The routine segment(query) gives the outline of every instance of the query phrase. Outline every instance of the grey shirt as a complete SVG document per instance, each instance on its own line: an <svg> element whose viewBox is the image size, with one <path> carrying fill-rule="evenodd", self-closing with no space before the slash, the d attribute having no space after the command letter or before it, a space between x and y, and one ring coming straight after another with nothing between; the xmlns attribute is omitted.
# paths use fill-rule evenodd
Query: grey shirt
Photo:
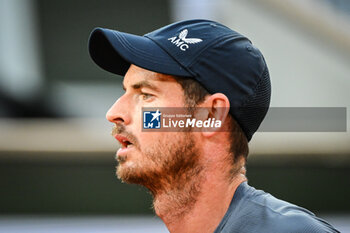
<svg viewBox="0 0 350 233"><path fill-rule="evenodd" d="M242 182L238 187L230 204L229 208L221 222L218 226L214 233L311 233L334 232L339 232L327 222L317 217L311 212L305 209L287 202L280 200L265 192L254 188L248 185L247 182Z"/></svg>

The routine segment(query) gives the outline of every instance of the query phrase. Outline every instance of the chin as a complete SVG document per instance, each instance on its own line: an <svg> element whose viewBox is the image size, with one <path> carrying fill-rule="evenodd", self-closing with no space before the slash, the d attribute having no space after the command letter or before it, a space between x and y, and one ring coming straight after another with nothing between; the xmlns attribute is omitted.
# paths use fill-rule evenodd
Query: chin
<svg viewBox="0 0 350 233"><path fill-rule="evenodd" d="M136 166L134 163L130 162L123 162L117 166L116 174L119 179L126 183L134 184L138 184L143 185L145 182L147 176L147 172L144 167Z"/></svg>

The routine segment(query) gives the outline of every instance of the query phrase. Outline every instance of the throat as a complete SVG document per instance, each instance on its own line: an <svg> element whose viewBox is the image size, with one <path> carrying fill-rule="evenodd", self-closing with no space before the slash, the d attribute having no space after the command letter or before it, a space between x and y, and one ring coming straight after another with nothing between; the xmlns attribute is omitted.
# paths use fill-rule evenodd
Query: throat
<svg viewBox="0 0 350 233"><path fill-rule="evenodd" d="M162 189L155 192L152 192L154 197L153 202L153 206L156 213L166 224L174 223L180 221L185 218L187 214L191 212L197 201L201 193L203 181L204 179L201 173L202 168L196 167L198 168L185 175L180 176L176 179L172 180L171 184L162 187Z"/></svg>

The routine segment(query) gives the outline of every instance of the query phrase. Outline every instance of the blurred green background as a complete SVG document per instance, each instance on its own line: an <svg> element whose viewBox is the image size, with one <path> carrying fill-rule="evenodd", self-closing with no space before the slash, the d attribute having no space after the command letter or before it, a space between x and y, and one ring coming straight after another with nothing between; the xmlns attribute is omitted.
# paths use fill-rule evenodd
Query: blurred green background
<svg viewBox="0 0 350 233"><path fill-rule="evenodd" d="M40 152L34 153L2 152L0 156L3 158L0 165L1 185L0 203L2 214L115 214L153 214L151 197L147 190L139 186L122 184L115 176L115 164L112 153L90 152L83 153L90 158L86 158L76 153L67 153L63 159L59 152ZM348 199L350 195L350 168L348 159L336 164L332 163L331 158L323 158L316 156L296 159L294 155L281 158L274 156L260 156L251 158L248 165L248 178L251 185L269 192L275 196L307 208L314 212L326 214L332 213L345 214L349 212L350 206Z"/></svg>

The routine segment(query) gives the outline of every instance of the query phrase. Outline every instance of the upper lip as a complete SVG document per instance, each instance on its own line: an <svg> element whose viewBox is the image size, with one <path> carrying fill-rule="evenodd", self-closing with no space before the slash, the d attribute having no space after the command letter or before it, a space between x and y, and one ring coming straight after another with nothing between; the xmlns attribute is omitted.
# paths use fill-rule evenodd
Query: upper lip
<svg viewBox="0 0 350 233"><path fill-rule="evenodd" d="M130 144L134 144L129 140L131 139L129 139L125 136L118 134L114 135L114 137L119 141L123 148L128 146Z"/></svg>

